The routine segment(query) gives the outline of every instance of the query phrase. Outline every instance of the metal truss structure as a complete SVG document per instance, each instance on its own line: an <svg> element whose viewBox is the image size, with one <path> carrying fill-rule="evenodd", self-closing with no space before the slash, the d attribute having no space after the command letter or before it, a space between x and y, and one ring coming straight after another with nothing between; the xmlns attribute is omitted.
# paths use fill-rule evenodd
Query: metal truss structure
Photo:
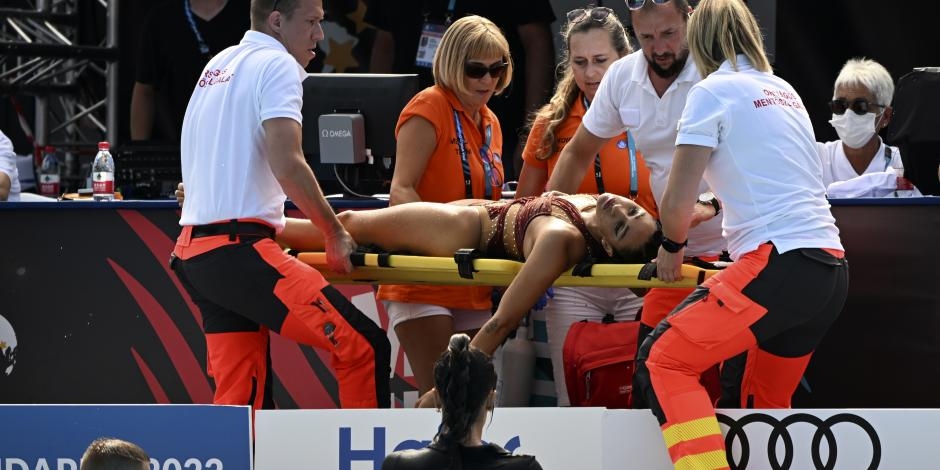
<svg viewBox="0 0 940 470"><path fill-rule="evenodd" d="M0 95L31 95L35 100L35 119L32 127L35 145L79 146L105 140L114 143L117 138L118 96L118 0L20 0L20 7L0 7Z"/></svg>

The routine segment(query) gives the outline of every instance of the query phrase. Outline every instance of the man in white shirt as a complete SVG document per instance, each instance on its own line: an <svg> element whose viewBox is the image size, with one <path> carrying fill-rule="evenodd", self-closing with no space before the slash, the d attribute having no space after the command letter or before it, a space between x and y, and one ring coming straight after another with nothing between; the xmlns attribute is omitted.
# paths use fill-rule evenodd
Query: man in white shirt
<svg viewBox="0 0 940 470"><path fill-rule="evenodd" d="M214 403L273 408L269 330L298 342L330 351L339 386L339 404L345 408L389 407L390 346L386 333L326 281L318 271L286 254L273 238L288 226L303 222L286 219L283 207L287 195L325 236L327 259L332 270L350 272L349 256L357 245L332 212L301 150L302 81L306 76L304 68L313 58L317 41L324 37L320 24L323 18L322 0L252 0L251 26L238 45L225 49L210 60L197 81L184 118L181 140L181 164L187 192L180 223L183 227L170 264L200 310L207 343L209 372L216 384Z"/></svg>
<svg viewBox="0 0 940 470"><path fill-rule="evenodd" d="M20 201L20 184L18 176L16 157L11 140L0 130L0 201Z"/></svg>
<svg viewBox="0 0 940 470"><path fill-rule="evenodd" d="M607 140L630 129L650 171L653 194L657 202L661 201L669 174L675 149L678 123L690 88L702 79L689 56L685 36L690 10L687 0L674 0L661 4L648 0L643 2L627 2L639 5L638 9L631 10L631 21L641 49L615 62L608 70L581 124L572 139L564 148L548 184L548 189L569 192L575 191L596 154ZM721 234L720 206L716 199L705 196L695 210L706 211L715 216L691 229L686 254L704 261L717 261L727 245ZM650 289L645 296L641 313L640 341L674 308L691 293L691 289ZM700 193L707 194L708 188L704 181L700 185Z"/></svg>

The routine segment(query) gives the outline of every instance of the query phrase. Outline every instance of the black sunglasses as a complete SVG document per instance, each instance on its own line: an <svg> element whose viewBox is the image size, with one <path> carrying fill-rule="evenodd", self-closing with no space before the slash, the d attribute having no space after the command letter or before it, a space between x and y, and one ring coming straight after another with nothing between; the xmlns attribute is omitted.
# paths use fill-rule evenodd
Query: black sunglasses
<svg viewBox="0 0 940 470"><path fill-rule="evenodd" d="M642 8L645 4L647 0L626 0L627 7L631 10L638 10ZM671 0L652 0L653 3L659 5L664 4L669 2Z"/></svg>
<svg viewBox="0 0 940 470"><path fill-rule="evenodd" d="M492 78L497 79L501 78L505 72L508 66L508 62L503 61L501 62L495 63L489 66L475 63L465 63L464 70L466 76L475 79L483 78L488 72Z"/></svg>
<svg viewBox="0 0 940 470"><path fill-rule="evenodd" d="M596 7L592 8L581 8L572 10L567 13L567 20L572 24L576 24L584 20L589 17L594 21L601 23L614 11L612 9L605 7Z"/></svg>
<svg viewBox="0 0 940 470"><path fill-rule="evenodd" d="M872 107L883 108L886 106L869 102L866 98L858 98L849 103L847 99L843 98L838 98L828 102L829 106L833 114L842 115L849 109L859 115L863 115L868 113Z"/></svg>

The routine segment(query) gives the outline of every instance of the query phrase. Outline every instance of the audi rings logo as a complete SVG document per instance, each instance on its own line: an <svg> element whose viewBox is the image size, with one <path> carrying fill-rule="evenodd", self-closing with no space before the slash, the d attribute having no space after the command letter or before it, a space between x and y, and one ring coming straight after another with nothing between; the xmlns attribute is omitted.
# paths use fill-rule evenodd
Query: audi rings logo
<svg viewBox="0 0 940 470"><path fill-rule="evenodd" d="M799 423L807 424L816 428L810 443L811 458L815 469L831 470L835 468L839 453L838 440L833 430L834 425L842 423L855 425L869 437L872 453L871 460L867 468L870 470L879 468L882 453L881 444L878 434L872 425L862 417L847 413L839 413L825 419L806 413L795 413L779 419L763 413L750 413L736 420L723 414L717 414L719 423L726 425L728 429L725 438L725 444L731 469L746 469L751 455L751 445L744 428L753 423L763 423L769 425L771 429L768 439L767 450L770 467L775 470L786 470L792 467L794 459L794 441L790 431L790 426ZM740 445L740 458L736 460L730 451L736 440ZM783 461L778 454L778 444L781 440L783 444ZM828 449L825 456L821 443L825 439ZM857 448L850 451L856 453Z"/></svg>

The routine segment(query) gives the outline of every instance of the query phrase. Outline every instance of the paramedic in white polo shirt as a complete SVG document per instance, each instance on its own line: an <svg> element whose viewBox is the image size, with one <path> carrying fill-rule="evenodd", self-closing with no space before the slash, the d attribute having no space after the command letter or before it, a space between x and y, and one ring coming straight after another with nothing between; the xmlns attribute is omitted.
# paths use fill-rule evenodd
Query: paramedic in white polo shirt
<svg viewBox="0 0 940 470"><path fill-rule="evenodd" d="M661 3L657 0L628 0L632 25L641 49L613 63L603 78L593 100L573 138L563 149L548 184L548 189L569 193L576 191L583 175L588 170L596 155L609 139L630 130L649 170L654 198L659 203L666 185L675 150L676 126L685 104L689 89L701 79L694 64L689 60L685 32L691 9L686 0L673 0ZM697 209L715 217L694 227L690 233L686 255L707 262L717 261L727 245L721 234L720 204L708 191L704 181L697 187L702 197ZM644 296L640 317L640 341L690 293L693 289L653 288ZM704 374L716 399L718 387L716 371ZM641 397L634 402L636 407L646 407Z"/></svg>
<svg viewBox="0 0 940 470"><path fill-rule="evenodd" d="M351 270L349 256L356 246L327 203L301 151L302 80L316 44L324 36L320 23L323 18L322 0L251 0L251 28L238 45L225 49L208 62L194 89L182 124L181 153L186 199L180 223L184 227L177 241L171 265L201 312L208 351L208 370L216 385L214 403L273 408L268 330L296 341L331 351L339 388L339 404L345 408L389 407L390 346L385 332L328 283L319 272L285 253L273 237L294 221L284 219L285 194L327 235L327 258L331 268L341 273Z"/></svg>
<svg viewBox="0 0 940 470"><path fill-rule="evenodd" d="M722 202L724 217L723 228L734 263L702 284L646 340L637 353L636 391L645 395L661 426L675 468L728 468L722 436L712 403L697 379L699 373L724 360L747 352L747 371L741 383L742 405L751 408L786 408L817 345L842 309L848 289L848 272L838 232L827 201L811 122L800 98L788 83L773 75L763 47L759 25L742 0L703 0L690 20L688 30L689 51L704 79L691 89L679 126L675 157L660 208L663 242L657 257L658 277L666 282L678 280L699 183L703 177Z"/></svg>

